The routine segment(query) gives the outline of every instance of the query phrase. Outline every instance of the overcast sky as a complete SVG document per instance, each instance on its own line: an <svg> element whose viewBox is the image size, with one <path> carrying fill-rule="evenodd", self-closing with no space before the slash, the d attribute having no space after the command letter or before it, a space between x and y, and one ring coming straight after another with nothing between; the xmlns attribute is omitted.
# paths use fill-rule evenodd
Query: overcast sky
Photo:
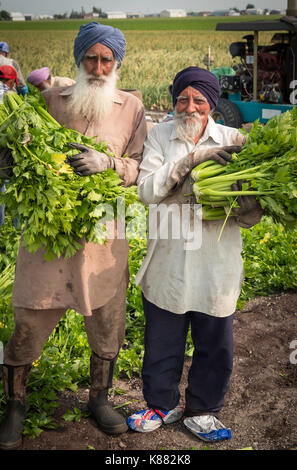
<svg viewBox="0 0 297 470"><path fill-rule="evenodd" d="M264 8L285 10L287 7L287 0L255 0L250 2L246 0L174 0L79 0L0 0L0 8L12 12L18 12L34 14L39 14L70 13L72 9L80 12L82 5L85 11L91 11L93 6L100 8L104 11L125 11L123 12L136 11L146 14L151 13L159 13L161 10L169 8L181 8L187 11L198 11L226 9L234 7L241 9L245 9L248 3L254 4L256 8Z"/></svg>

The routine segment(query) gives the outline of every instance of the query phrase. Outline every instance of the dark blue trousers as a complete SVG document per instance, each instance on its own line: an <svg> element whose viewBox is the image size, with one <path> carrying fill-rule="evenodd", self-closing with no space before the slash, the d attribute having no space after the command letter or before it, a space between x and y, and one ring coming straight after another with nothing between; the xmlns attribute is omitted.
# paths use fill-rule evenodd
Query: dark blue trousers
<svg viewBox="0 0 297 470"><path fill-rule="evenodd" d="M143 395L149 407L165 410L170 410L177 406L180 400L179 384L183 370L186 340L190 326L194 347L194 351L191 365L188 376L188 384L185 395L186 408L184 413L188 416L207 413L216 415L223 406L225 395L229 387L233 364L233 315L222 318L215 317L198 312L192 311L182 314L175 314L162 309L151 303L143 296L144 313L146 318L145 335L145 349L142 372L143 386Z"/></svg>

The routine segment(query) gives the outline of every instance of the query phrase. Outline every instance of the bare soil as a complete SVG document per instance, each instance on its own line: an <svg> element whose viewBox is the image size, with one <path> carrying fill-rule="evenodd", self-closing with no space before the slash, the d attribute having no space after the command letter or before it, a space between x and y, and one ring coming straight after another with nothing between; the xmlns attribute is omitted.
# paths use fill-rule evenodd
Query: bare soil
<svg viewBox="0 0 297 470"><path fill-rule="evenodd" d="M62 417L65 412L75 407L87 412L88 388L80 388L77 394L67 391L60 394L60 407L55 410L54 418L60 427L54 430L44 430L38 438L24 437L20 450L91 450L119 451L204 450L239 450L249 448L256 450L297 450L297 293L285 293L266 297L260 297L246 303L244 309L237 312L234 327L235 348L233 373L230 388L225 399L225 404L220 416L221 421L232 430L232 439L209 445L198 439L184 427L182 420L177 423L166 425L151 433L139 433L131 431L118 436L109 436L100 431L90 416L82 418L79 422L66 422ZM119 408L119 412L126 417L146 406L142 396L141 378L135 377L131 379L123 378L115 380L114 387L127 391L122 395L113 394L110 399L113 406L126 405ZM182 397L187 384L187 374L191 360L186 358L183 377L180 386Z"/></svg>

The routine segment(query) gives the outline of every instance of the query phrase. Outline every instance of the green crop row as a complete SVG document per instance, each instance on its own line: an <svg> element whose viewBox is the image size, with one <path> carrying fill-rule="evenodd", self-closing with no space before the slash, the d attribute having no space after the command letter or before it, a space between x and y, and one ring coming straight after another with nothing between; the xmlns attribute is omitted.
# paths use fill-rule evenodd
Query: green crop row
<svg viewBox="0 0 297 470"><path fill-rule="evenodd" d="M83 317L72 310L68 311L54 330L44 347L42 355L34 364L30 375L28 401L29 411L25 426L25 433L33 437L37 437L44 428L54 428L56 424L51 416L58 405L58 393L66 389L77 391L78 386L89 382L89 362L90 350L87 340ZM287 231L279 224L273 224L270 219L264 218L258 225L248 230L241 229L243 240L243 253L245 276L237 308L241 309L246 301L258 295L264 295L297 289L297 268L296 264L297 230ZM123 374L129 377L140 374L143 355L143 340L145 321L143 312L140 288L135 285L135 275L140 267L146 252L146 239L130 239L130 253L129 257L130 279L127 294L127 316L126 337L117 362L115 377ZM13 226L9 215L1 228L0 245L0 340L5 346L14 328L13 312L11 303L14 269L20 234ZM0 382L0 420L5 406L5 400ZM190 335L187 342L186 354L190 356L193 348ZM10 271L10 282L1 285L4 273Z"/></svg>
<svg viewBox="0 0 297 470"><path fill-rule="evenodd" d="M37 437L44 428L55 428L55 422L51 416L58 405L58 393L67 388L75 392L80 384L88 384L89 376L89 359L90 351L85 332L83 317L72 310L68 310L66 314L54 330L44 348L42 355L34 364L30 375L28 401L29 411L25 426L25 433L33 437ZM242 307L245 301L257 295L264 295L296 288L297 271L295 254L297 231L285 231L279 224L272 224L269 219L264 219L261 223L249 230L242 229L245 276L238 307ZM135 286L134 279L145 255L146 249L146 240L135 240L130 242L130 280L127 299L127 324L125 341L118 360L115 375L124 374L130 377L134 374L140 374L143 352L144 317L142 307L140 288ZM5 265L11 267L11 288L19 234L13 228L9 217L1 231L0 252L7 248L7 257L2 259L1 274ZM0 295L0 340L6 345L14 326L11 299L6 290L6 296ZM3 391L0 387L0 416L4 409L5 403ZM192 354L192 344L190 336L187 343L187 356Z"/></svg>
<svg viewBox="0 0 297 470"><path fill-rule="evenodd" d="M215 30L217 22L226 23L248 21L254 19L249 16L231 17L224 17L212 16L210 17L195 17L173 18L150 17L146 18L116 19L99 19L98 21L104 24L107 24L125 31L166 31L189 30ZM46 20L21 22L3 21L0 24L0 31L27 31L64 30L62 31L78 30L81 24L85 24L93 20L78 20ZM267 20L267 16L257 16L257 21ZM280 16L271 15L268 19L276 19Z"/></svg>

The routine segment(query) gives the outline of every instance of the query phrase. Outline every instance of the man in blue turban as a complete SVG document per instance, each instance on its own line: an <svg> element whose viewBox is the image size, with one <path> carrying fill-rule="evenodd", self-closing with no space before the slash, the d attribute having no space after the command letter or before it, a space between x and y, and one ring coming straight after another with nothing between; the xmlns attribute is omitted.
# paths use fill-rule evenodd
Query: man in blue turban
<svg viewBox="0 0 297 470"><path fill-rule="evenodd" d="M125 54L125 46L126 44L124 36L120 30L111 26L102 24L95 22L91 22L86 25L82 25L74 43L74 55L75 61L78 67L87 50L96 43L102 44L112 50L115 60L117 61L118 67L120 67Z"/></svg>
<svg viewBox="0 0 297 470"><path fill-rule="evenodd" d="M215 441L231 438L231 431L218 420L230 380L233 358L233 319L243 274L241 252L240 226L250 227L260 221L261 211L254 197L248 196L241 198L237 216L228 218L220 243L218 239L223 220L201 220L200 208L193 196L192 181L190 175L192 168L201 163L213 160L222 165L230 164L232 152L240 151L244 138L238 129L228 127L215 123L210 114L216 106L220 93L218 81L212 73L199 67L188 67L178 73L174 79L171 90L175 114L173 120L155 125L149 133L145 142L143 157L138 178L138 194L143 203L150 206L149 212L150 228L148 236L147 255L136 277L136 284L141 286L146 323L145 330L145 351L142 370L143 392L148 408L128 417L128 424L134 431L147 432L152 431L163 424L170 424L185 416L184 425L199 438L208 441ZM185 410L180 404L179 384L183 370L186 341L190 326L194 350L192 362L188 375L188 386L185 393Z"/></svg>
<svg viewBox="0 0 297 470"><path fill-rule="evenodd" d="M110 405L108 398L108 392L112 385L113 372L119 352L124 340L126 313L126 291L129 279L128 258L129 248L128 241L115 229L105 244L93 243L80 240L82 248L69 260L62 257L44 263L44 249L33 254L28 252L24 246L20 247L15 277L13 299L15 330L4 350L3 377L8 403L6 414L0 426L0 449L12 449L20 445L25 414L26 385L32 363L41 355L43 346L53 329L69 308L85 316L86 332L91 351L90 364L90 386L88 406L100 429L109 434L119 434L128 430L125 418ZM74 44L74 56L78 69L77 80L74 85L50 88L43 93L50 114L63 126L74 129L101 142L106 142L109 150L108 155L94 150L75 142L70 145L78 151L67 160L78 176L84 177L110 169L116 171L126 187L136 184L147 129L144 110L141 100L130 93L117 89L118 70L124 57L125 41L123 34L114 28L93 22L81 27ZM12 156L9 149L0 152L0 169L11 165Z"/></svg>

